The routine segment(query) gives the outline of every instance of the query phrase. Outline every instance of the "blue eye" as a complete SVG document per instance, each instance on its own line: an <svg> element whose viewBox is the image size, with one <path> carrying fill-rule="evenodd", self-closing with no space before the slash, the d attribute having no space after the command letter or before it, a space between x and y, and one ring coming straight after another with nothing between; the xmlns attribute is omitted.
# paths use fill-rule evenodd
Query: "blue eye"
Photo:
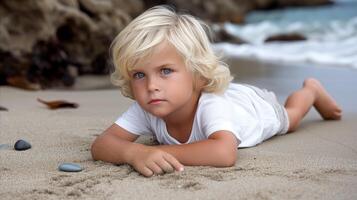
<svg viewBox="0 0 357 200"><path fill-rule="evenodd" d="M136 79L140 79L145 77L145 74L141 72L137 72L133 74L133 78Z"/></svg>
<svg viewBox="0 0 357 200"><path fill-rule="evenodd" d="M167 75L173 72L173 70L168 68L163 68L162 70L161 68L161 72L163 75Z"/></svg>

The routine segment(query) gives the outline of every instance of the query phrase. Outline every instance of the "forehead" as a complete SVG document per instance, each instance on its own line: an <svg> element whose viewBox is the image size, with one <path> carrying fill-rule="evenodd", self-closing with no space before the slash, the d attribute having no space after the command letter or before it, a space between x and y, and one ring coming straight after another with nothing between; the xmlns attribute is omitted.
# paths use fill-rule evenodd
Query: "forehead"
<svg viewBox="0 0 357 200"><path fill-rule="evenodd" d="M134 66L133 65L133 69L145 68L150 67L160 66L168 64L175 65L184 65L184 61L182 57L179 53L174 46L167 42L162 42L147 51L146 55L145 55L138 59Z"/></svg>

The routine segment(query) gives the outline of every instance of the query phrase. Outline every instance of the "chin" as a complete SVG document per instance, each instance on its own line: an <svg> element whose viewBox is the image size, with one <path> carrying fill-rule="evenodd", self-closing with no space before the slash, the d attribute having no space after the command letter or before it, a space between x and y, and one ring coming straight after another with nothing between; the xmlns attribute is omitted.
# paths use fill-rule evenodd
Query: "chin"
<svg viewBox="0 0 357 200"><path fill-rule="evenodd" d="M163 113L153 112L155 113L151 112L150 113L156 117L161 118L163 118L167 116L167 113Z"/></svg>
<svg viewBox="0 0 357 200"><path fill-rule="evenodd" d="M166 117L169 113L168 112L158 111L149 110L148 112L156 117L161 118L162 118Z"/></svg>

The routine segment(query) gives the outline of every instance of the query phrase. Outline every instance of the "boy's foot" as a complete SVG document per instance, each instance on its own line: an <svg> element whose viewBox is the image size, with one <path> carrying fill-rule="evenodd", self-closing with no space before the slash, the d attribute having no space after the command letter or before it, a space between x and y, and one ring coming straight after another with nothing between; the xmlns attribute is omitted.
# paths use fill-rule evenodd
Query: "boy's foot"
<svg viewBox="0 0 357 200"><path fill-rule="evenodd" d="M328 120L337 120L341 119L342 114L342 110L338 105L335 100L331 97L318 80L311 78L304 80L304 87L308 87L314 89L316 93L316 99L314 105L314 106L318 112L319 112L323 119Z"/></svg>

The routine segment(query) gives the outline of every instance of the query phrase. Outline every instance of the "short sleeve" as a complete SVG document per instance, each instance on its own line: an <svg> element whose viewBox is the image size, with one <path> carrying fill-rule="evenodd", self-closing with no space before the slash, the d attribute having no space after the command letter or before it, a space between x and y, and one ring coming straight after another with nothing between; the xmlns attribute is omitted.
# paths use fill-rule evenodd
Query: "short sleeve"
<svg viewBox="0 0 357 200"><path fill-rule="evenodd" d="M152 132L150 128L149 116L148 115L140 106L137 102L134 102L129 108L129 109L120 116L115 122L115 124L119 125L119 126L133 134L138 135L152 135Z"/></svg>
<svg viewBox="0 0 357 200"><path fill-rule="evenodd" d="M197 110L198 118L198 122L201 130L207 138L212 134L218 131L230 131L240 140L238 132L239 132L239 128L233 124L232 113L233 111L231 103L224 98L220 96L212 94L206 94L205 98L199 104L199 109Z"/></svg>

